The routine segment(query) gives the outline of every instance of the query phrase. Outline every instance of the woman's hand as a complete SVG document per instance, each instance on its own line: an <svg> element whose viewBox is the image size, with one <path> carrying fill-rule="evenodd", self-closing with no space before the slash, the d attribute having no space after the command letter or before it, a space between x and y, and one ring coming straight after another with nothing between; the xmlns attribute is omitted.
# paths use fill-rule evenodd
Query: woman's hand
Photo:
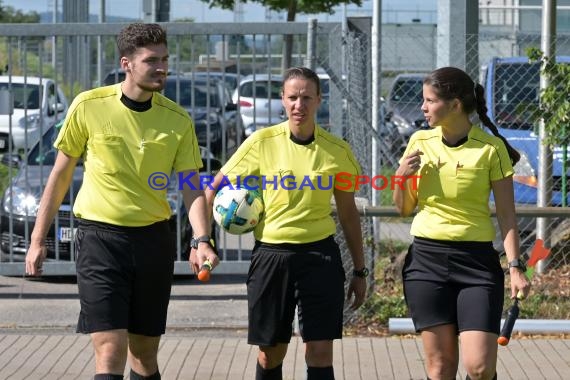
<svg viewBox="0 0 570 380"><path fill-rule="evenodd" d="M524 299L528 296L530 289L531 285L529 280L523 271L522 271L517 267L513 267L509 269L511 280L510 278L511 286L511 299L514 299L516 297L520 299Z"/></svg>
<svg viewBox="0 0 570 380"><path fill-rule="evenodd" d="M411 176L419 170L421 166L421 156L424 153L418 149L402 159L402 161L399 167L396 172L396 175L403 176Z"/></svg>

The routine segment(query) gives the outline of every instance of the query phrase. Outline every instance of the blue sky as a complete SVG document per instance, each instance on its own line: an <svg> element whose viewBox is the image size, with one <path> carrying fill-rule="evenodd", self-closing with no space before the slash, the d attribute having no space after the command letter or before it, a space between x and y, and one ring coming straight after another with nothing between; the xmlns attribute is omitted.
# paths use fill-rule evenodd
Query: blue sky
<svg viewBox="0 0 570 380"><path fill-rule="evenodd" d="M425 22L435 23L437 0L382 0L383 22L409 22L413 19L418 18ZM171 0L171 19L180 18L193 18L198 22L234 22L234 12L215 9L209 9L207 4L197 0ZM107 15L137 18L142 18L142 0L106 0L106 11ZM2 0L2 4L26 11L33 10L39 12L53 12L54 0ZM269 21L265 10L261 5L248 3L243 5L244 14L243 21L248 22L277 21L285 17L274 12L269 14ZM347 8L347 16L370 14L374 2L370 0L364 0L362 8L351 6ZM342 8L337 6L335 15L318 15L319 21L340 21L342 14ZM99 14L100 0L89 0L90 14ZM298 16L297 21L305 21L307 16ZM58 0L59 8L64 0Z"/></svg>

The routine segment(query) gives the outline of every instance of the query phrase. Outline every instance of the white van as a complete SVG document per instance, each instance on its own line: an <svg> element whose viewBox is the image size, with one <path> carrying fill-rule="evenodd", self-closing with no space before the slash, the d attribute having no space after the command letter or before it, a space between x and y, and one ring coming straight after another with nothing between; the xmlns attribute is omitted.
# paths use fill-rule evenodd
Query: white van
<svg viewBox="0 0 570 380"><path fill-rule="evenodd" d="M43 132L57 121L63 118L68 108L68 102L60 87L56 85L53 79L28 76L0 76L0 90L8 90L11 94L13 109L11 114L0 114L0 153L8 152L9 142L11 138L13 151L30 148L36 143Z"/></svg>

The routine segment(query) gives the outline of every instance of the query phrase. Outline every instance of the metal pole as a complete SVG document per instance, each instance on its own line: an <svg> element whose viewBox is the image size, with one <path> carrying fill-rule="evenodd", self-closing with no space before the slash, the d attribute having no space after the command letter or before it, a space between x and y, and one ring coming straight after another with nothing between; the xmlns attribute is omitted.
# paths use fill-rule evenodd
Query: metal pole
<svg viewBox="0 0 570 380"><path fill-rule="evenodd" d="M544 118L539 121L539 164L537 206L542 207L550 206L552 195L552 151L547 143L545 143L546 134ZM549 59L555 59L555 48L556 22L556 0L543 0L541 46L544 56ZM550 246L549 231L549 218L537 218L536 235L537 239L543 239L546 246ZM549 78L541 73L540 80L540 91L549 86ZM537 263L537 273L543 273L546 266L545 262L542 260Z"/></svg>
<svg viewBox="0 0 570 380"><path fill-rule="evenodd" d="M104 49L103 44L102 37L100 34L97 38L97 50L98 54L97 61L97 86L102 86L103 82L104 72L103 74L104 66L104 58L103 60L104 53ZM99 23L105 23L106 10L104 9L106 8L105 4L105 0L100 0Z"/></svg>
<svg viewBox="0 0 570 380"><path fill-rule="evenodd" d="M341 33L342 34L341 38L345 41L347 40L347 32L348 28L347 23L347 8L346 4L343 4L342 9ZM341 77L343 80L346 79L347 64L345 43L342 43L341 46Z"/></svg>
<svg viewBox="0 0 570 380"><path fill-rule="evenodd" d="M317 18L312 18L308 20L307 46L307 52L306 61L305 65L312 70L315 70L316 64L316 48L317 26Z"/></svg>
<svg viewBox="0 0 570 380"><path fill-rule="evenodd" d="M54 72L57 72L56 66L57 62L57 41L56 36L52 36L52 67L54 68ZM54 0L54 3L53 18L52 20L55 25L57 22L58 2L58 0Z"/></svg>
<svg viewBox="0 0 570 380"><path fill-rule="evenodd" d="M381 0L374 0L373 4L372 27L371 43L372 47L371 52L372 78L372 100L371 104L372 110L372 115L371 117L373 130L376 131L376 136L380 135L379 131L381 127L380 113L381 91ZM372 164L371 162L372 175L379 173L379 163L382 158L384 142L378 141L377 138L372 138ZM373 236L380 236L380 219L375 217L372 224L373 230ZM380 193L376 190L372 190L372 206L377 206L379 201ZM372 262L369 267L374 269L374 262ZM375 259L372 254L372 261ZM386 162L386 160L381 161Z"/></svg>

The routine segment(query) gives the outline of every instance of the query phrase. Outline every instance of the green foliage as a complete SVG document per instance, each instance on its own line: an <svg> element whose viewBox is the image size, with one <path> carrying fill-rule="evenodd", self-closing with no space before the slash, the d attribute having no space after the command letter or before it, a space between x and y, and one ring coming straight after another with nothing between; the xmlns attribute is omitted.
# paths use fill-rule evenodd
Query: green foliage
<svg viewBox="0 0 570 380"><path fill-rule="evenodd" d="M0 0L0 23L40 23L40 16L37 12L33 11L29 13L24 13L20 10L17 10L10 6L4 6Z"/></svg>
<svg viewBox="0 0 570 380"><path fill-rule="evenodd" d="M249 0L251 3L259 3L273 11L282 11L287 10L289 14L292 11L296 13L309 14L325 13L334 14L333 7L343 4L354 4L358 6L362 6L362 0ZM200 0L203 2L208 3L210 8L216 7L229 10L234 10L235 0ZM242 3L247 3L247 0L241 0ZM293 13L293 17L291 20L295 19Z"/></svg>
<svg viewBox="0 0 570 380"><path fill-rule="evenodd" d="M386 240L376 243L374 251L376 255L374 276L375 280L373 290L362 307L358 310L358 314L347 327L361 331L385 333L390 318L405 318L409 316L403 293L403 284L400 275L401 266L405 257L403 253L408 249L408 243L391 240ZM531 292L527 298L519 303L521 319L570 319L570 299L568 295L568 270L570 266L559 270L533 277ZM508 275L505 282L504 315L512 303L510 296L510 279ZM368 245L373 243L367 240ZM503 263L504 268L507 263Z"/></svg>
<svg viewBox="0 0 570 380"><path fill-rule="evenodd" d="M402 281L394 275L394 269L398 269L397 259L401 252L405 251L408 247L408 243L392 240L384 240L377 243L374 252L378 253L375 261L376 265L374 269L374 289L364 304L359 310L359 315L357 323L364 324L383 325L387 325L389 318L402 318L407 316L407 307L403 295Z"/></svg>
<svg viewBox="0 0 570 380"><path fill-rule="evenodd" d="M0 164L0 197L4 194L4 190L6 189L9 183L11 178L17 174L17 169L11 169L6 166L2 164Z"/></svg>
<svg viewBox="0 0 570 380"><path fill-rule="evenodd" d="M29 76L40 76L40 61L37 52L40 50L36 44L35 49L29 47L25 50L25 54L19 49L13 47L10 52L11 56L10 63L11 61L11 75L24 75L23 67L26 66L26 74ZM6 38L0 38L0 70L4 72L4 68L8 63L8 49L5 42ZM51 77L55 76L53 68L49 65L45 64L41 66L41 74L45 77ZM3 74L6 75L5 71Z"/></svg>
<svg viewBox="0 0 570 380"><path fill-rule="evenodd" d="M570 99L567 94L570 94L570 64L564 63L558 63L552 58L545 56L543 52L536 48L528 48L527 52L530 62L541 62L541 73L547 76L549 80L549 85L541 91L539 112L535 115L544 119L545 130L547 135L547 143L554 145L567 145L570 140L567 130L570 123Z"/></svg>

